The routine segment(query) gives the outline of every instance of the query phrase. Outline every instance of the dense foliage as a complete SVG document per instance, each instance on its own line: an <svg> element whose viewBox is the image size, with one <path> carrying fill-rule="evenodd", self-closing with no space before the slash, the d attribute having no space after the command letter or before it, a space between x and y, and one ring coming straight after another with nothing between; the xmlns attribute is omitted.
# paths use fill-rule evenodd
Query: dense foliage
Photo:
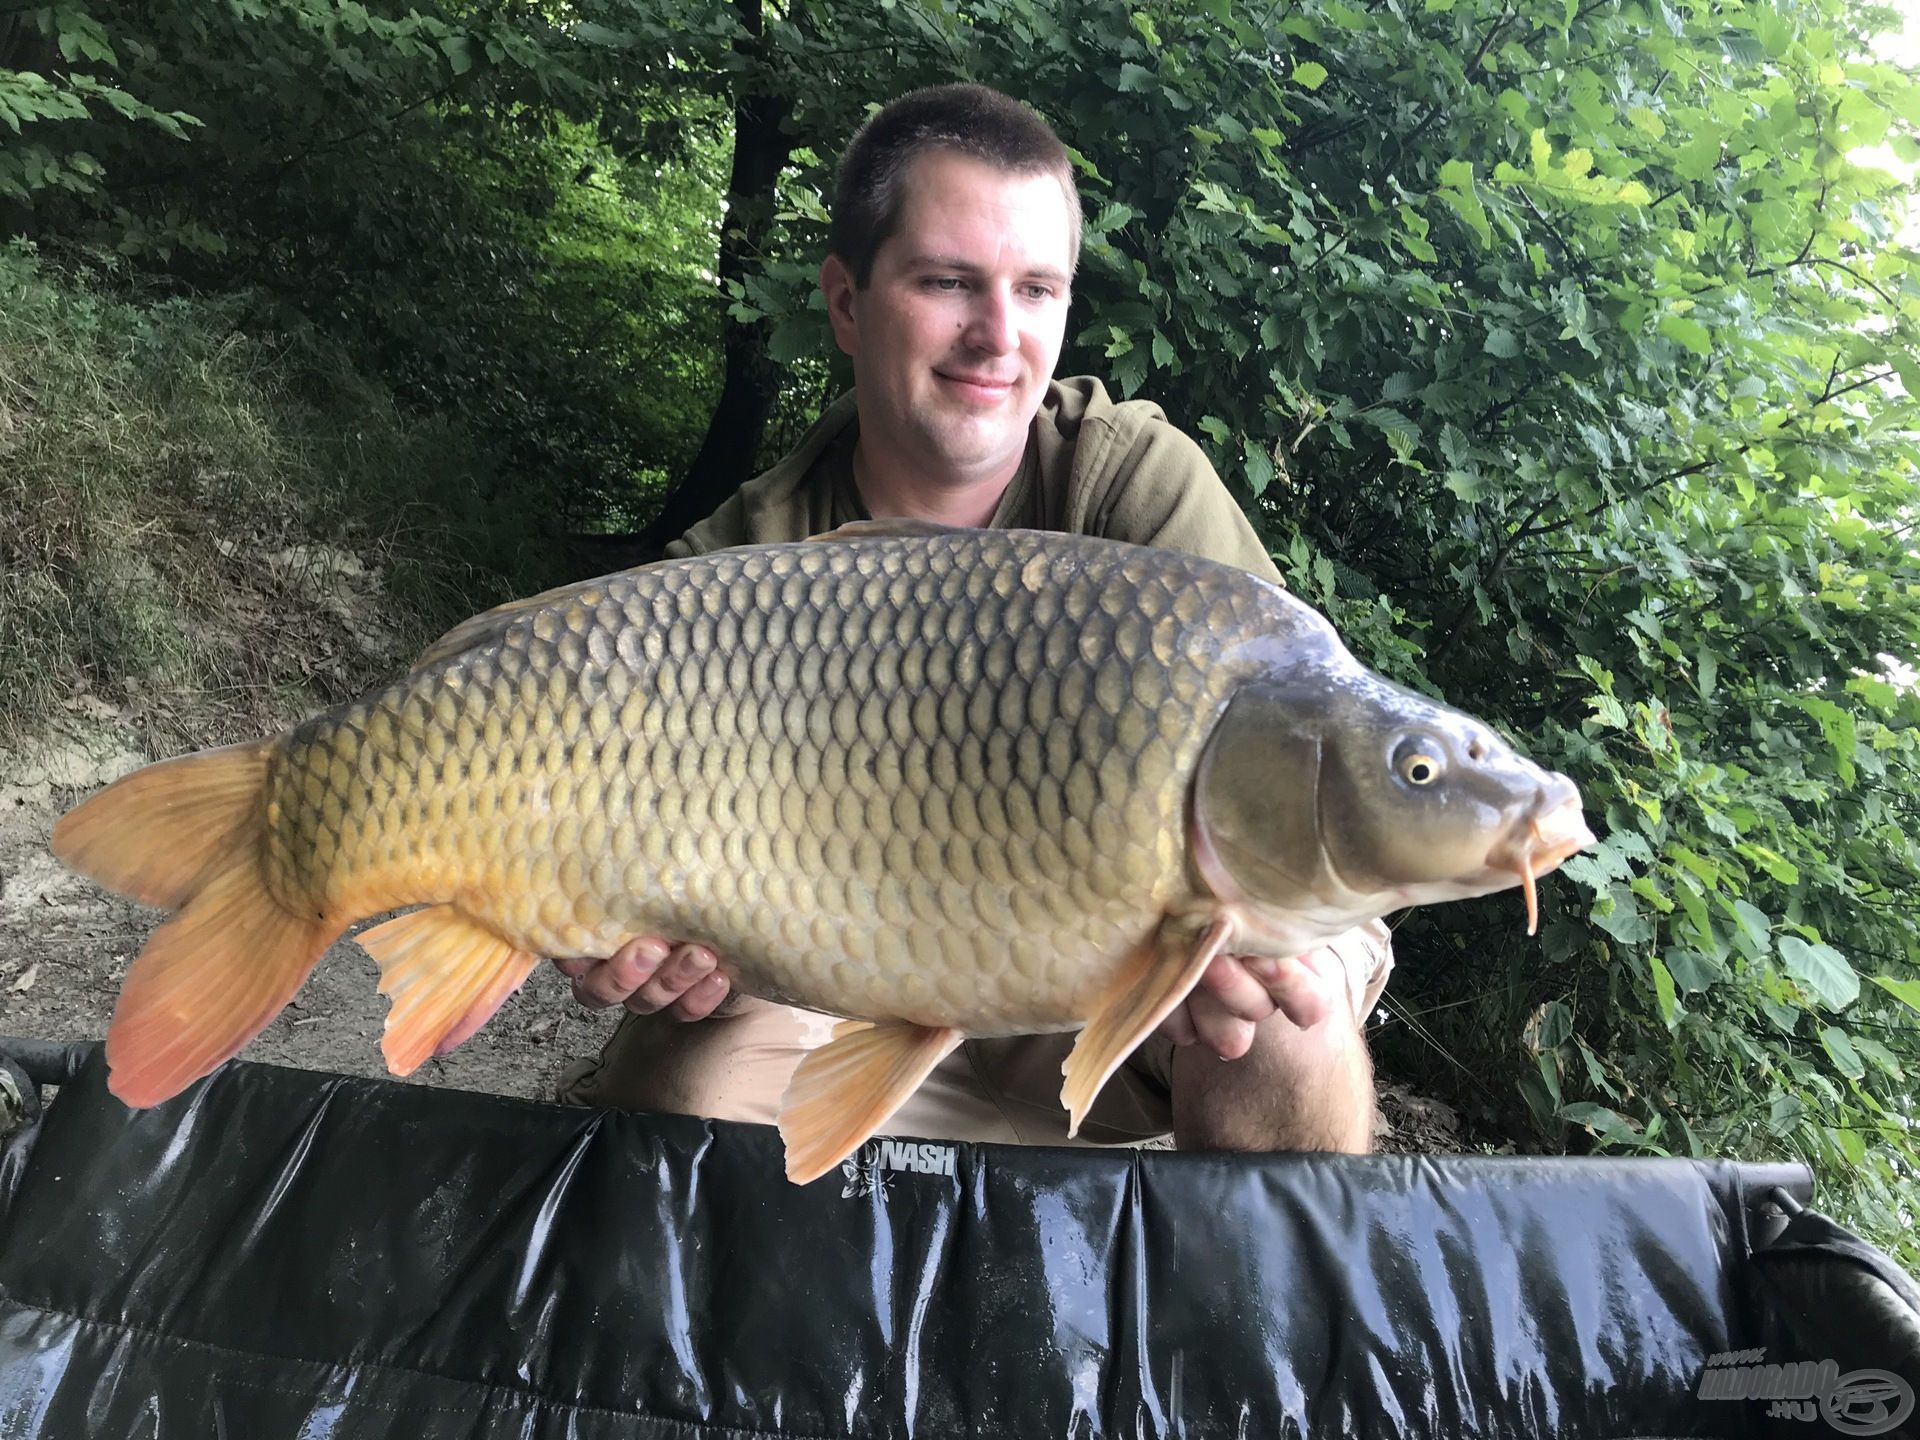
<svg viewBox="0 0 1920 1440"><path fill-rule="evenodd" d="M419 401L479 417L578 524L620 524L690 453L719 378L719 336L752 325L786 378L775 416L805 416L830 382L825 321L810 293L830 161L867 106L916 81L971 75L1033 100L1076 150L1090 221L1067 366L1155 399L1206 444L1305 596L1327 609L1364 659L1487 717L1581 782L1603 842L1546 885L1543 938L1521 935L1512 899L1422 911L1405 922L1386 1065L1473 1102L1533 1146L1810 1157L1835 1203L1916 1262L1907 1191L1920 1158L1911 1076L1920 1069L1920 919L1915 918L1920 574L1915 548L1920 291L1899 182L1851 157L1873 144L1919 160L1920 87L1869 53L1887 14L1830 0L1430 0L1380 4L977 0L835 7L669 4L365 6L340 0L124 6L74 1L19 13L59 60L0 71L1 192L45 239L112 247L194 286L249 285L351 335ZM730 305L711 284L727 138L749 99L779 117L778 189L731 195Z"/></svg>
<svg viewBox="0 0 1920 1440"><path fill-rule="evenodd" d="M0 26L0 75L0 221L48 246L119 255L193 290L248 291L258 311L250 323L282 325L290 312L328 327L415 404L460 418L510 466L550 481L563 520L579 525L661 483L698 433L723 312L707 278L720 217L712 172L725 156L724 113L706 93L638 65L597 66L605 48L557 31L534 10L510 19L469 5L420 10L318 0L140 3L15 8Z"/></svg>

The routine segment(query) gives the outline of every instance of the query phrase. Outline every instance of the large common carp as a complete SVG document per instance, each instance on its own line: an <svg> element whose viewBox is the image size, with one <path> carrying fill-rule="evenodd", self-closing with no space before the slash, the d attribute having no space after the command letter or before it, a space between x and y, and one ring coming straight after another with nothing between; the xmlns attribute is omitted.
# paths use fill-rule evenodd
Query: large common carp
<svg viewBox="0 0 1920 1440"><path fill-rule="evenodd" d="M118 781L61 819L52 844L63 861L115 891L177 913L155 932L128 974L107 1039L112 1091L133 1106L158 1104L236 1053L288 1003L328 944L356 921L402 906L426 905L359 934L391 999L382 1051L401 1075L477 1030L544 956L602 956L639 933L706 942L738 990L855 1019L799 1066L779 1118L793 1178L812 1179L859 1146L963 1037L1079 1030L1061 1093L1075 1127L1115 1066L1188 994L1215 953L1289 955L1398 907L1526 885L1590 841L1572 782L1523 760L1479 722L1380 679L1355 662L1323 618L1276 586L1223 564L1098 538L873 522L805 543L733 549L577 584L473 618L439 641L400 682L270 739L155 764Z"/></svg>

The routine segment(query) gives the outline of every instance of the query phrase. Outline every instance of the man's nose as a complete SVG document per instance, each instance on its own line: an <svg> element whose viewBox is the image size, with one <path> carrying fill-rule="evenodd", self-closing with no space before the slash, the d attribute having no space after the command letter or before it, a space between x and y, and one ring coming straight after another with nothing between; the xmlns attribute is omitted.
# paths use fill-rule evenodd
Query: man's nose
<svg viewBox="0 0 1920 1440"><path fill-rule="evenodd" d="M991 354L1006 354L1017 348L1018 340L1017 320L1011 296L1003 291L985 287L978 294L978 298L969 315L965 338L972 348Z"/></svg>

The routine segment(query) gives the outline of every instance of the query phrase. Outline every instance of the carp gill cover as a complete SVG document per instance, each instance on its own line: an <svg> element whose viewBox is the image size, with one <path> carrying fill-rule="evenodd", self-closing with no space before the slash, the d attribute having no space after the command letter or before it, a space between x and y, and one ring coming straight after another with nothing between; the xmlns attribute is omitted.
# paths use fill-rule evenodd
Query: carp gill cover
<svg viewBox="0 0 1920 1440"><path fill-rule="evenodd" d="M1524 885L1531 924L1534 879L1590 841L1574 784L1521 758L1479 722L1372 675L1346 651L1325 619L1278 587L1226 564L1091 537L872 522L799 544L747 547L625 571L491 611L456 627L395 684L269 739L157 763L116 782L63 817L53 836L59 858L114 891L171 912L129 970L107 1038L113 1092L135 1107L163 1102L235 1054L287 1004L328 945L356 921L404 906L424 906L358 934L391 1001L382 1051L400 1075L482 1026L544 956L605 956L639 933L705 943L739 990L848 1018L797 1071L779 1117L794 1180L822 1175L868 1138L963 1037L1079 1030L1061 1095L1075 1126L1113 1069L1187 995L1215 953L1290 955L1400 907Z"/></svg>

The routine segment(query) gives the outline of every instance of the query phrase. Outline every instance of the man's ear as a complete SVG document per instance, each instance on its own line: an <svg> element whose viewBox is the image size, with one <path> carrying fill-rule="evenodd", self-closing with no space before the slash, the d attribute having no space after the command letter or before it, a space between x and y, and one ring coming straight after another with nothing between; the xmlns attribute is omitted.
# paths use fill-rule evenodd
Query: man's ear
<svg viewBox="0 0 1920 1440"><path fill-rule="evenodd" d="M825 300L837 345L847 356L858 358L857 328L853 313L853 305L856 288L852 273L837 255L829 254L820 265L819 286Z"/></svg>

